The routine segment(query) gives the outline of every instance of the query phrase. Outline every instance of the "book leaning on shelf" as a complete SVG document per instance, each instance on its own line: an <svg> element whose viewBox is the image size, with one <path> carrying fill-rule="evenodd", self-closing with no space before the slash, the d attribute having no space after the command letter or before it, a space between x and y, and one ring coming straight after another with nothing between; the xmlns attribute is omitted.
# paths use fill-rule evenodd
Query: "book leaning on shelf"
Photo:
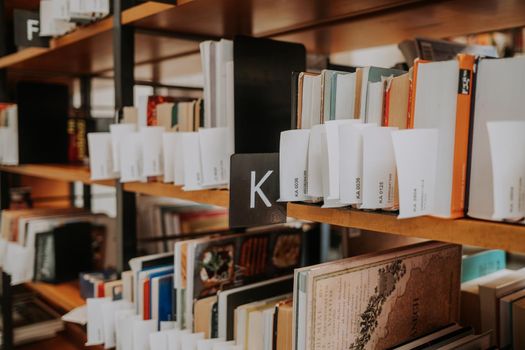
<svg viewBox="0 0 525 350"><path fill-rule="evenodd" d="M468 216L486 219L525 222L525 187L521 185L525 176L525 146L521 137L525 122L518 106L525 95L518 78L525 65L523 57L500 59L477 59L472 55L460 54L454 59L438 62L417 61L408 73L372 67L362 68L354 72L323 72L319 74L305 73L295 74L297 87L296 106L292 120L296 120L298 129L282 132L280 142L280 199L284 201L324 201L324 207L339 207L350 206L360 209L399 210L399 218L429 215L445 218L457 218L465 215L468 200Z"/></svg>

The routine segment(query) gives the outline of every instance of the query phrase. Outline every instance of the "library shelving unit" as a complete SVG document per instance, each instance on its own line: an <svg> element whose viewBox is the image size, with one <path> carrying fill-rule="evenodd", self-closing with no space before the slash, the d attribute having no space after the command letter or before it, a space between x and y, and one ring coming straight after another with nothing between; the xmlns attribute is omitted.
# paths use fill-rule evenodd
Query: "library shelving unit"
<svg viewBox="0 0 525 350"><path fill-rule="evenodd" d="M112 15L98 22L84 26L59 38L52 39L49 48L27 48L14 52L7 52L6 20L14 7L37 10L39 0L0 0L0 101L9 101L11 83L24 79L53 81L59 79L80 80L82 107L85 111L90 109L91 79L96 78L114 79L115 109L120 112L122 107L133 105L133 88L135 84L165 84L164 77L200 71L199 42L206 39L229 38L239 34L303 43L309 53L323 55L356 49L396 43L415 36L439 38L525 26L525 1L511 0L310 0L184 0L159 2L131 0L112 0ZM391 213L366 212L349 209L324 209L312 204L289 203L287 215L300 219L395 234L525 253L525 226L468 219L448 220L429 217L399 220ZM227 190L210 190L187 192L171 184L155 183L132 183L122 184L117 181L91 182L87 167L72 165L29 164L17 166L0 166L1 208L7 208L9 181L18 176L33 176L69 182L82 182L88 190L93 183L116 187L118 256L121 269L136 253L135 193L172 197L227 207L230 198ZM53 286L30 284L32 288L54 300L66 311L81 302L68 285ZM84 204L89 207L90 202L87 197Z"/></svg>

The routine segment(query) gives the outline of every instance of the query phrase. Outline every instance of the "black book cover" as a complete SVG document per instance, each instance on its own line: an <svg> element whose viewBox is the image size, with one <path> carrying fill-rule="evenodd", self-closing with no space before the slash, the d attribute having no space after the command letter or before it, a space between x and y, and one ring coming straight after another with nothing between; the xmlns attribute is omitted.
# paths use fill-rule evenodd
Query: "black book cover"
<svg viewBox="0 0 525 350"><path fill-rule="evenodd" d="M291 129L297 129L298 113L298 91L299 76L301 72L298 72L294 71L291 75Z"/></svg>
<svg viewBox="0 0 525 350"><path fill-rule="evenodd" d="M291 73L305 71L306 63L306 53L304 45L277 41L268 39L239 36L234 39L234 81L235 99L234 103L235 113L235 153L270 153L279 151L280 131L290 130L291 100Z"/></svg>
<svg viewBox="0 0 525 350"><path fill-rule="evenodd" d="M18 107L19 163L68 163L68 135L67 128L70 103L69 96L69 90L66 85L28 82L19 82L16 87L16 100Z"/></svg>

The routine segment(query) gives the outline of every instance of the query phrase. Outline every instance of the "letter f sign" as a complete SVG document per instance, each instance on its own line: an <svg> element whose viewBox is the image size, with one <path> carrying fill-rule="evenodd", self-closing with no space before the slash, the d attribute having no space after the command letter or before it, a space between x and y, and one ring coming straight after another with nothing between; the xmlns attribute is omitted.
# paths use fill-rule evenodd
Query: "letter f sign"
<svg viewBox="0 0 525 350"><path fill-rule="evenodd" d="M273 172L273 170L269 170L257 184L255 184L256 178L256 173L255 171L251 171L251 175L250 198L250 208L255 208L255 194L257 193L267 207L271 207L271 203L270 202L264 193L261 189L262 184L264 183Z"/></svg>
<svg viewBox="0 0 525 350"><path fill-rule="evenodd" d="M32 41L33 39L33 33L38 33L39 31L39 21L34 19L29 19L27 22L27 37L28 41Z"/></svg>

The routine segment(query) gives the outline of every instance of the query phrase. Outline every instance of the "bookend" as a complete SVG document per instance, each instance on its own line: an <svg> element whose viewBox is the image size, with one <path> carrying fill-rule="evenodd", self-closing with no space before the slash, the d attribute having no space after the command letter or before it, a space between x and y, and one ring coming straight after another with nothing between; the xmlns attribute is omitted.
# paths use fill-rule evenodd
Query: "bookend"
<svg viewBox="0 0 525 350"><path fill-rule="evenodd" d="M284 42L267 39L238 36L234 38L234 97L235 123L234 140L236 153L231 157L230 168L230 208L229 213L230 227L237 228L286 222L286 205L277 202L279 195L279 151L280 132L290 129L291 102L291 72L305 71L306 67L306 51L304 45Z"/></svg>

